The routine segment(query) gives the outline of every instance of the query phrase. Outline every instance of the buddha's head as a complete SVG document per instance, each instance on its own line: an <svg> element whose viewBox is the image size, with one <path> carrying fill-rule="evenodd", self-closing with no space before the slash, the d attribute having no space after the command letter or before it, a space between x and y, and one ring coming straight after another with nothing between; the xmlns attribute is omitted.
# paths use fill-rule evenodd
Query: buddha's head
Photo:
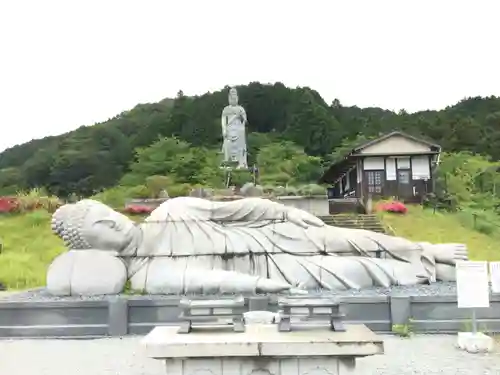
<svg viewBox="0 0 500 375"><path fill-rule="evenodd" d="M137 233L137 228L131 220L124 215L97 201L91 200L83 200L73 204L67 204L61 207L53 214L52 221L52 229L58 236L64 240L68 248L73 249L95 249L121 252L131 243Z"/></svg>
<svg viewBox="0 0 500 375"><path fill-rule="evenodd" d="M228 95L229 100L229 104L233 106L238 105L238 94L236 88L235 89L234 87L229 90L229 97Z"/></svg>

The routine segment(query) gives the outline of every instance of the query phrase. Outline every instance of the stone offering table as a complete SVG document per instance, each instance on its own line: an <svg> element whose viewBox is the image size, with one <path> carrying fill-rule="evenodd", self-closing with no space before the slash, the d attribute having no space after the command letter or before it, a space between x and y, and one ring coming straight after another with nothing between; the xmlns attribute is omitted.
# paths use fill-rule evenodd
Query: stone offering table
<svg viewBox="0 0 500 375"><path fill-rule="evenodd" d="M328 299L291 298L286 298L279 300L278 304L280 308L279 317L280 315L279 330L284 332L292 330L292 318L297 317L301 317L310 322L321 321L328 321L331 329L334 331L341 332L345 330L342 320L345 315L341 310L341 306L339 302Z"/></svg>
<svg viewBox="0 0 500 375"><path fill-rule="evenodd" d="M380 354L384 352L383 340L363 325L345 325L345 332L336 332L324 328L279 332L277 325L249 324L244 332L239 333L207 329L180 335L177 327L157 327L143 339L142 343L149 357L165 361L166 371L169 375L267 375L321 375L343 375L355 373L356 358Z"/></svg>
<svg viewBox="0 0 500 375"><path fill-rule="evenodd" d="M222 319L232 319L233 330L236 332L241 332L245 329L243 320L243 315L245 307L243 296L232 300L181 300L179 307L181 308L181 314L179 318L184 321L181 326L178 332L181 333L190 333L193 327L193 322L200 323L208 323L215 324Z"/></svg>

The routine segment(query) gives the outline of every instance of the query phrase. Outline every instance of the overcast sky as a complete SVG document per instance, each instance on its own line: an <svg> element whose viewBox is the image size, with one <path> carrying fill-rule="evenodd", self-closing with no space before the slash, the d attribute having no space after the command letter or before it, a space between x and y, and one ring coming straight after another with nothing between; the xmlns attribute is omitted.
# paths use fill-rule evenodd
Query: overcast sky
<svg viewBox="0 0 500 375"><path fill-rule="evenodd" d="M31 139L60 133L105 120L139 103L152 102L174 96L181 89L188 95L217 90L226 85L245 84L255 80L264 83L280 81L290 87L308 86L316 90L329 102L338 97L343 105L374 106L397 110L404 108L409 111L444 108L467 96L500 95L500 6L494 1L424 1L255 0L249 1L187 0L141 1L113 0L58 1L52 0L14 1L0 0L0 150Z"/></svg>

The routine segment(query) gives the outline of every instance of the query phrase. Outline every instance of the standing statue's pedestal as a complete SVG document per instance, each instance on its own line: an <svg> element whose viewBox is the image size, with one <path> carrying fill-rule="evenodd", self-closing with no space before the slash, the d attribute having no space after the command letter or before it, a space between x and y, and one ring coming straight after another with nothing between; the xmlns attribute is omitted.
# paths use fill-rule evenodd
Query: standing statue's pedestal
<svg viewBox="0 0 500 375"><path fill-rule="evenodd" d="M208 329L188 334L178 334L178 327L157 327L143 339L143 344L149 357L165 361L166 371L169 375L267 375L318 375L322 374L337 375L355 374L356 358L384 353L383 340L363 325L345 325L345 332L335 332L324 328L279 332L276 325L251 324L246 327L245 332L237 333L230 331L212 330Z"/></svg>

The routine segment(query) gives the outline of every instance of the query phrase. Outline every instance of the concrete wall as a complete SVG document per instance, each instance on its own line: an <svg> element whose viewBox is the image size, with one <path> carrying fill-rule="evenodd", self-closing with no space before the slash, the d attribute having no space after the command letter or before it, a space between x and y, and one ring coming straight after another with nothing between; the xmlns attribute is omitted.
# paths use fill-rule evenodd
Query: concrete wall
<svg viewBox="0 0 500 375"><path fill-rule="evenodd" d="M73 300L61 301L0 301L0 337L87 337L120 336L128 334L146 334L155 326L177 324L180 311L177 306L179 297L121 296L98 301ZM370 297L352 296L344 298L347 322L365 324L375 332L391 332L394 325L408 325L413 333L454 333L470 329L470 311L458 309L455 296L422 296L416 297L376 296ZM500 332L500 295L491 296L491 306L487 309L478 309L477 314L480 330L484 332ZM256 296L247 298L246 305L248 310L277 310L277 297Z"/></svg>
<svg viewBox="0 0 500 375"><path fill-rule="evenodd" d="M329 214L329 207L327 195L322 196L284 196L273 198L274 201L281 203L285 205L295 207L309 212L317 216L324 216ZM145 206L151 209L158 207L162 203L168 199L138 199L130 200L126 205L138 205ZM242 197L227 197L227 200L240 199Z"/></svg>
<svg viewBox="0 0 500 375"><path fill-rule="evenodd" d="M328 198L325 194L324 196L287 196L277 197L273 200L287 206L290 206L304 210L314 215L319 216L324 216L329 215L329 205Z"/></svg>

